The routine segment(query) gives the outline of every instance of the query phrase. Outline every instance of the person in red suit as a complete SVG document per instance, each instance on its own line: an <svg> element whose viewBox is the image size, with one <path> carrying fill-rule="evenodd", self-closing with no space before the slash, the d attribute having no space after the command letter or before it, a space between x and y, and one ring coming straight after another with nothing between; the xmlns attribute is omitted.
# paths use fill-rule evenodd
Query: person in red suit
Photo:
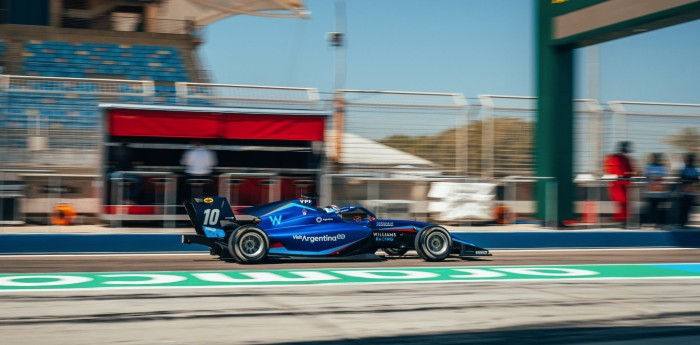
<svg viewBox="0 0 700 345"><path fill-rule="evenodd" d="M630 183L629 179L634 175L634 169L632 160L626 155L631 152L631 143L627 141L618 143L618 152L607 157L605 161L605 172L609 175L616 175L617 179L609 183L609 196L616 206L615 212L613 216L613 221L624 223L628 220L629 215L628 210L628 190Z"/></svg>

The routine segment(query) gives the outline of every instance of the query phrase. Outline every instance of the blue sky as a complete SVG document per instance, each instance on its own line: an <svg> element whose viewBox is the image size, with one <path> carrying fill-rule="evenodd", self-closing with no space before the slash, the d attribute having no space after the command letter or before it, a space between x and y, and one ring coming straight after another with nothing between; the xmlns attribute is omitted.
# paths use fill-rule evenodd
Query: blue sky
<svg viewBox="0 0 700 345"><path fill-rule="evenodd" d="M463 93L469 99L482 94L534 96L534 3L526 0L346 0L347 34L347 75L346 88L350 89ZM335 31L335 0L306 0L312 18L306 20L237 16L214 23L205 29L205 42L199 50L216 83L309 87L317 88L322 92L331 92L334 84L334 52L326 40L326 32ZM684 103L700 103L700 20L609 42L600 45L600 100L604 102L613 100ZM586 82L587 52L581 48L576 54L578 66L577 97L587 98Z"/></svg>

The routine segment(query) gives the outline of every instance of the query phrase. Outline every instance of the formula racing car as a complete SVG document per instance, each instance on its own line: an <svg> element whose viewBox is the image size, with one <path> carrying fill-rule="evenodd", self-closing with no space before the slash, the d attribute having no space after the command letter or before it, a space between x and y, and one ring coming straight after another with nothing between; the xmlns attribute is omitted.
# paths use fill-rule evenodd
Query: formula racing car
<svg viewBox="0 0 700 345"><path fill-rule="evenodd" d="M378 219L373 213L360 206L318 208L314 197L305 197L269 203L237 210L238 218L234 215L227 199L223 197L200 197L184 204L196 234L182 236L182 242L189 244L195 243L210 247L212 253L223 259L232 259L245 264L259 263L269 258L366 258L370 257L377 258L374 254L379 248L389 255L403 255L410 250L415 250L422 259L429 261L441 261L451 255L466 259L481 256L490 256L489 251L454 236L441 226L429 223L405 220Z"/></svg>

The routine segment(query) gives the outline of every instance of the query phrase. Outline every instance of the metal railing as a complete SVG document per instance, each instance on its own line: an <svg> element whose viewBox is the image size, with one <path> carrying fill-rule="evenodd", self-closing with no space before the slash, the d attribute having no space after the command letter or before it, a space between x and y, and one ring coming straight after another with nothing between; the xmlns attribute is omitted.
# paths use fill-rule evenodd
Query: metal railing
<svg viewBox="0 0 700 345"><path fill-rule="evenodd" d="M2 121L2 131L0 131L0 145L4 153L0 158L0 164L7 166L40 167L47 166L92 167L94 172L98 171L98 144L101 138L102 120L97 105L102 102L127 102L149 103L154 93L154 85L153 81L43 77L0 75L0 98Z"/></svg>
<svg viewBox="0 0 700 345"><path fill-rule="evenodd" d="M57 15L61 18L60 26L64 28L98 30L128 32L142 32L168 34L189 35L197 37L201 36L201 26L195 25L193 21L187 20L164 19L158 18L144 18L143 14L133 13L114 13L95 15L88 10L68 10Z"/></svg>
<svg viewBox="0 0 700 345"><path fill-rule="evenodd" d="M174 216L177 212L178 205L176 205L177 185L177 177L174 172L166 171L122 171L115 172L106 177L110 192L110 196L109 205L104 206L110 208L108 212L103 212L100 217L106 221L113 227L120 227L127 221L134 220L129 215L130 205L126 202L133 201L126 198L133 183L145 184L144 178L149 178L149 183L154 184L153 193L153 204L148 206L153 206L157 208L156 212L145 216L143 215L138 216L139 220L161 220L164 227L172 228L175 224ZM142 181L135 181L136 178Z"/></svg>
<svg viewBox="0 0 700 345"><path fill-rule="evenodd" d="M359 183L332 190L332 197L347 201L374 200L367 205L382 206L386 212L410 208L417 212L431 200L426 196L405 195L393 190L393 182L419 195L424 194L428 182L453 177L479 176L483 182L498 184L510 199L500 199L518 215L533 213L534 196L520 190L534 179L532 149L535 110L533 97L482 95L479 103L468 104L462 94L350 90L343 90L345 127L342 139L341 172L366 175L352 177ZM172 104L191 105L218 107L254 107L284 109L330 110L329 101L322 99L316 89L308 88L193 83L177 83L167 98L156 95L153 81L15 76L1 75L0 80L0 96L2 129L0 133L1 165L33 168L83 165L98 171L97 146L102 129L97 107L100 102ZM635 158L639 163L650 152L668 153L670 172L680 166L676 154L700 149L700 105L611 101L607 112L594 100L577 100L575 104L575 172L590 174L589 180L579 179L579 188L585 186L586 197L577 199L577 212L583 214L583 202L595 202L597 211L594 227L608 222L599 215L611 213L604 180L600 180L603 156L613 151L612 143L621 140L632 140L635 145ZM332 158L333 135L328 135L325 150ZM347 187L354 186L369 193L358 199L351 196L357 192ZM72 126L91 116L89 126ZM517 181L503 177L524 176ZM83 110L72 109L74 102ZM634 201L637 208L642 201Z"/></svg>
<svg viewBox="0 0 700 345"><path fill-rule="evenodd" d="M344 115L342 120L336 117L335 121L344 121L343 125L334 123L334 128L345 128L343 135L333 139L333 145L341 145L339 157L333 157L348 171L392 171L415 172L426 174L446 173L452 175L467 175L473 155L469 149L469 106L463 95L455 93L438 93L383 91L341 90L341 96Z"/></svg>
<svg viewBox="0 0 700 345"><path fill-rule="evenodd" d="M66 94L85 94L105 96L141 96L146 97L153 96L154 92L154 82L150 80L101 79L93 78L40 77L36 76L4 75L0 75L0 92L13 93L43 93ZM67 99L72 96L66 96Z"/></svg>
<svg viewBox="0 0 700 345"><path fill-rule="evenodd" d="M177 82L175 85L177 98L187 104L189 100L200 100L206 105L233 107L260 107L286 109L321 110L323 106L318 91L313 88L306 88L224 84L195 83L187 82Z"/></svg>
<svg viewBox="0 0 700 345"><path fill-rule="evenodd" d="M613 143L624 140L631 141L633 145L632 155L640 167L652 153L665 153L665 162L674 170L682 166L682 155L687 152L694 152L700 155L700 104L662 103L613 101L608 103L613 113L613 140L609 141L610 145L605 148L606 152L614 152Z"/></svg>
<svg viewBox="0 0 700 345"><path fill-rule="evenodd" d="M530 176L534 174L534 136L536 117L536 98L524 96L494 95L480 95L479 99L483 108L481 120L481 145L484 149L482 153L481 174L482 178L498 178L510 175L523 175ZM580 99L574 101L575 140L575 171L579 173L584 172L600 172L603 156L602 152L603 132L604 125L602 115L602 108L596 100Z"/></svg>

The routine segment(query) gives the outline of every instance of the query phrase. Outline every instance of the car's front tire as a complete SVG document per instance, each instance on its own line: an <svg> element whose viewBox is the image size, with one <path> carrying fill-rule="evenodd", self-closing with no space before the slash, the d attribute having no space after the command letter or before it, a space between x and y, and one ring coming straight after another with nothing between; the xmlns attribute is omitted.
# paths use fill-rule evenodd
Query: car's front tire
<svg viewBox="0 0 700 345"><path fill-rule="evenodd" d="M259 228L254 226L243 226L233 231L228 241L228 249L230 253L237 262L244 264L252 264L261 262L266 259L269 249L269 240L267 234Z"/></svg>
<svg viewBox="0 0 700 345"><path fill-rule="evenodd" d="M427 261L441 261L448 257L452 250L452 241L451 236L447 230L439 226L429 226L420 231L417 235L415 241L415 249L420 257Z"/></svg>

